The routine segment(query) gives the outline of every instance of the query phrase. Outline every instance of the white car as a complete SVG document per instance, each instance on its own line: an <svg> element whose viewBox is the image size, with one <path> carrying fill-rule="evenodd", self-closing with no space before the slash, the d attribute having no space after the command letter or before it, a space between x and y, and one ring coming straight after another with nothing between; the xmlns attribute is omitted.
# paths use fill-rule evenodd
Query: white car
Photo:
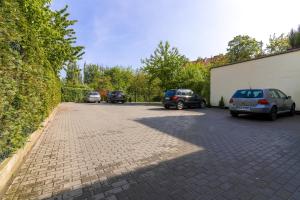
<svg viewBox="0 0 300 200"><path fill-rule="evenodd" d="M101 101L101 95L99 94L100 93L95 91L93 92L88 93L88 94L86 98L86 102L93 103L98 103L96 102L100 103Z"/></svg>

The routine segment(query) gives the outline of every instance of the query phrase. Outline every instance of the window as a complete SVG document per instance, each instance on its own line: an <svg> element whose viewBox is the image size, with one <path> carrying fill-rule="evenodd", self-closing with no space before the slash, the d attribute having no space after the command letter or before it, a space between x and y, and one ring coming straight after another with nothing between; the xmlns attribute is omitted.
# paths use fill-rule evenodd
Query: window
<svg viewBox="0 0 300 200"><path fill-rule="evenodd" d="M248 89L250 90L238 90L233 96L233 98L263 98L263 90L254 90Z"/></svg>
<svg viewBox="0 0 300 200"><path fill-rule="evenodd" d="M193 92L191 91L187 91L187 95L190 96L194 95L193 94Z"/></svg>
<svg viewBox="0 0 300 200"><path fill-rule="evenodd" d="M269 90L269 91L271 98L275 98L274 99L280 98L276 91L274 90Z"/></svg>
<svg viewBox="0 0 300 200"><path fill-rule="evenodd" d="M169 90L165 92L165 96L168 97L175 96L176 92L176 90Z"/></svg>
<svg viewBox="0 0 300 200"><path fill-rule="evenodd" d="M276 90L276 91L280 98L285 99L288 97L281 91L279 90Z"/></svg>
<svg viewBox="0 0 300 200"><path fill-rule="evenodd" d="M99 93L97 92L91 92L87 95L99 95Z"/></svg>

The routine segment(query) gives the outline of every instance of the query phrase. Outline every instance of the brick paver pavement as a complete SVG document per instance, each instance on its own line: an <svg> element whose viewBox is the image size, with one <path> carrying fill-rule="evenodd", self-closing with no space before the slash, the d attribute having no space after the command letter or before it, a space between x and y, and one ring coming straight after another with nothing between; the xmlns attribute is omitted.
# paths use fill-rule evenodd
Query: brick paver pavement
<svg viewBox="0 0 300 200"><path fill-rule="evenodd" d="M57 114L27 158L9 188L3 199L138 199L177 199L230 200L283 199L300 200L300 117L282 117L275 122L270 122L263 119L256 119L249 117L231 118L227 111L215 109L196 109L180 111L172 110L164 110L159 107L151 106L140 106L99 104L82 104L66 103L61 105Z"/></svg>

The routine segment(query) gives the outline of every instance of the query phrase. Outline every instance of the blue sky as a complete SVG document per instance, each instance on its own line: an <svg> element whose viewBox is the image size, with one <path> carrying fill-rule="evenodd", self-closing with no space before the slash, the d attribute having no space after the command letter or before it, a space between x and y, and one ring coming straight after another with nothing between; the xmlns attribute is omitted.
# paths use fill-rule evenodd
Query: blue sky
<svg viewBox="0 0 300 200"><path fill-rule="evenodd" d="M78 40L78 44L85 46L85 55L80 63L93 63L108 66L120 65L124 66L141 67L140 59L148 57L154 50L159 42L168 40L172 45L178 48L181 53L187 56L190 60L194 60L198 57L209 57L217 54L226 52L228 41L238 34L247 34L266 43L271 34L288 33L291 28L296 28L300 22L300 0L206 0L130 0L54 0L52 4L53 9L63 8L67 3L69 6L70 18L78 20L78 22L74 27L77 33Z"/></svg>

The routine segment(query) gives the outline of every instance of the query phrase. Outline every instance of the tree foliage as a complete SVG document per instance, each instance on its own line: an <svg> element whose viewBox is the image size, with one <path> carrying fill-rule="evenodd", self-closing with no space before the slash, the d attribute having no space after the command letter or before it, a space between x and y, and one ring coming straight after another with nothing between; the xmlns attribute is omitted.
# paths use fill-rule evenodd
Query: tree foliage
<svg viewBox="0 0 300 200"><path fill-rule="evenodd" d="M188 88L201 95L207 99L208 100L209 100L210 80L210 68L206 65L199 63L189 63L186 65L181 70L181 71L176 79L177 81L177 87L175 88Z"/></svg>
<svg viewBox="0 0 300 200"><path fill-rule="evenodd" d="M116 66L109 69L104 72L104 76L109 77L112 87L113 90L118 90L127 91L130 82L132 81L133 77L133 71L130 67L124 68L123 68L119 66Z"/></svg>
<svg viewBox="0 0 300 200"><path fill-rule="evenodd" d="M92 85L92 87L97 87L97 82L99 82L99 79L100 77L103 73L103 68L101 66L94 64L84 64L84 83L90 85Z"/></svg>
<svg viewBox="0 0 300 200"><path fill-rule="evenodd" d="M277 37L276 36L274 33L272 37L271 35L269 39L269 44L267 44L266 51L268 54L272 54L281 53L287 51L290 47L289 41L287 36L283 34Z"/></svg>
<svg viewBox="0 0 300 200"><path fill-rule="evenodd" d="M71 62L64 68L66 73L65 81L65 85L69 86L70 87L77 87L83 83L81 71L80 67L75 63L73 62Z"/></svg>
<svg viewBox="0 0 300 200"><path fill-rule="evenodd" d="M257 41L257 40L246 35L239 35L235 37L234 36L233 40L229 41L227 51L227 55L229 59L230 62L237 62L251 59L259 56L263 53L262 48L262 42Z"/></svg>
<svg viewBox="0 0 300 200"><path fill-rule="evenodd" d="M166 89L173 87L176 82L176 78L180 72L181 68L186 64L188 60L185 56L180 54L177 48L173 47L172 48L168 42L162 43L164 42L160 42L158 46L150 57L143 60L142 59L142 63L144 66L144 71L150 75L152 79L159 79L161 88Z"/></svg>
<svg viewBox="0 0 300 200"><path fill-rule="evenodd" d="M76 22L68 19L67 8L57 11L52 11L49 7L49 0L6 0L0 2L0 86L0 161L25 142L28 135L38 127L40 123L60 101L61 95L61 85L58 75L63 66L67 63L78 59L82 54L82 47L74 45L76 39L74 31L69 27Z"/></svg>
<svg viewBox="0 0 300 200"><path fill-rule="evenodd" d="M199 57L194 63L198 63L209 67L215 67L225 65L230 63L228 56L225 54L219 54L214 56L213 56L209 58L203 58Z"/></svg>
<svg viewBox="0 0 300 200"><path fill-rule="evenodd" d="M292 49L299 48L300 48L300 24L298 27L298 30L296 30L292 29L289 34L289 43Z"/></svg>

